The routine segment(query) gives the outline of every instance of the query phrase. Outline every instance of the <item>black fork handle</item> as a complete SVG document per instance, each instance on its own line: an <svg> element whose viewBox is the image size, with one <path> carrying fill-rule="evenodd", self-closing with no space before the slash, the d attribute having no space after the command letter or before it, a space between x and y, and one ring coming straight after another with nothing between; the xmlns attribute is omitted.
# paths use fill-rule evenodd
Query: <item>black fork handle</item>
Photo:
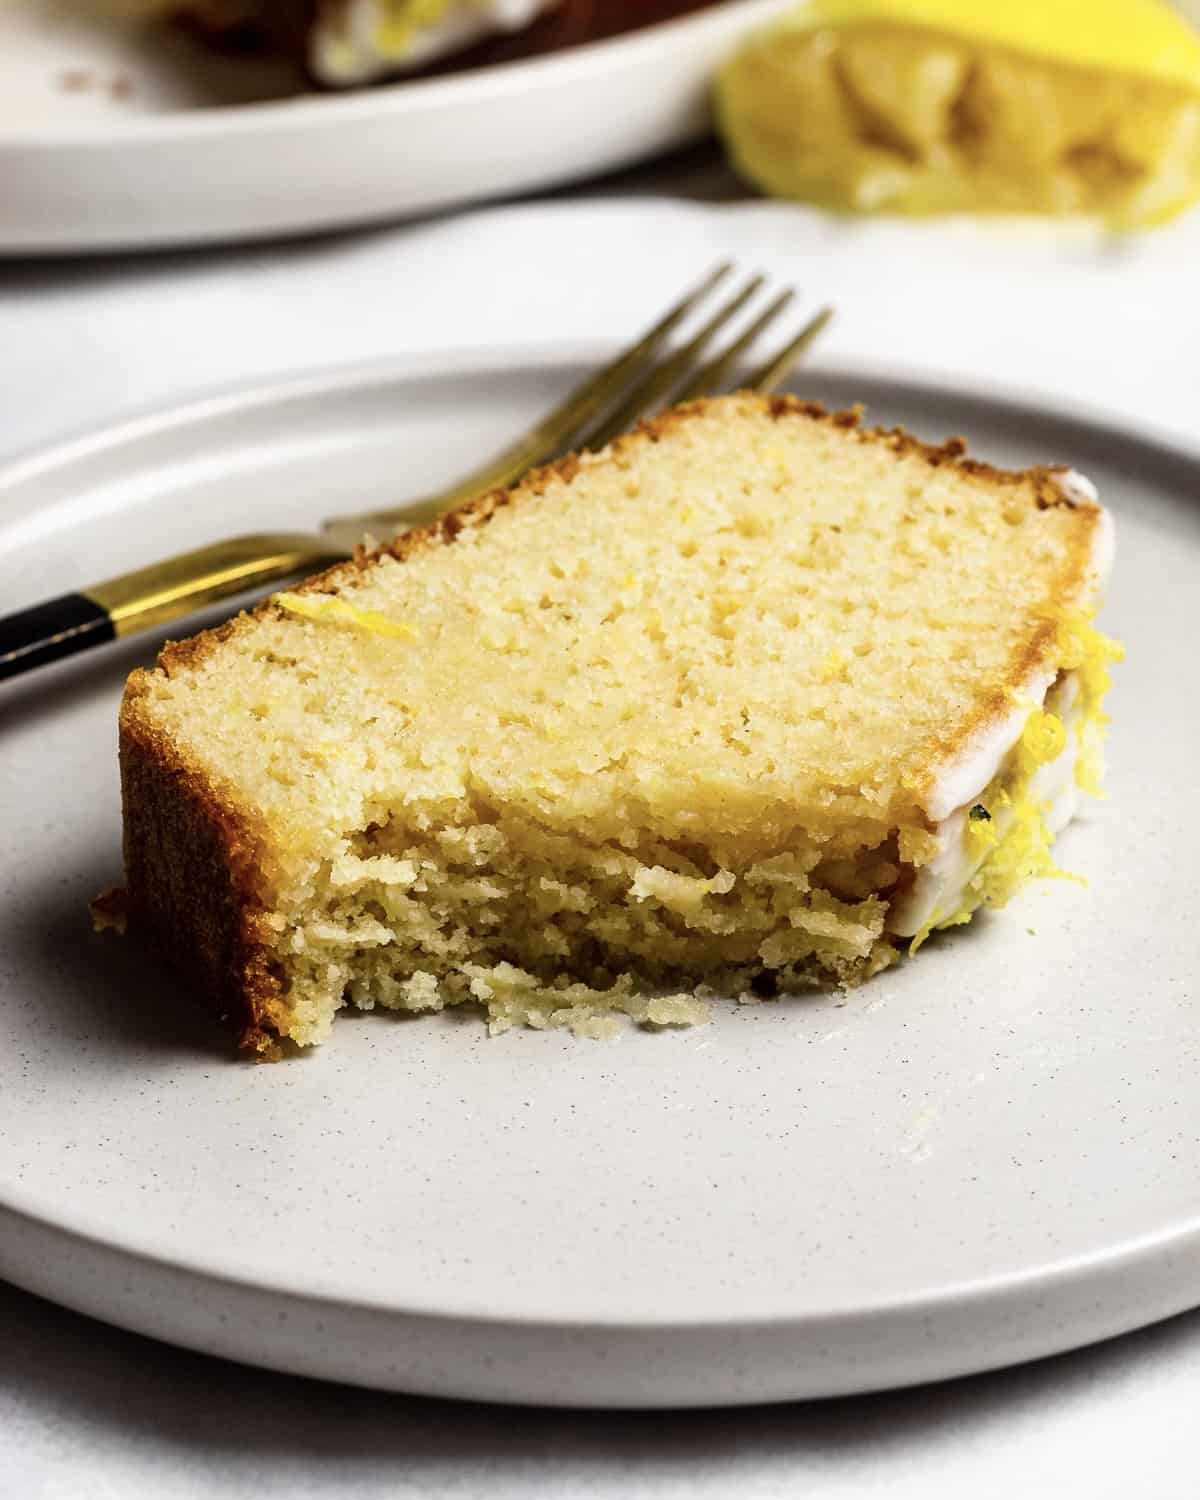
<svg viewBox="0 0 1200 1500"><path fill-rule="evenodd" d="M14 677L24 672L115 639L116 632L108 611L84 593L70 593L0 618L0 680Z"/></svg>

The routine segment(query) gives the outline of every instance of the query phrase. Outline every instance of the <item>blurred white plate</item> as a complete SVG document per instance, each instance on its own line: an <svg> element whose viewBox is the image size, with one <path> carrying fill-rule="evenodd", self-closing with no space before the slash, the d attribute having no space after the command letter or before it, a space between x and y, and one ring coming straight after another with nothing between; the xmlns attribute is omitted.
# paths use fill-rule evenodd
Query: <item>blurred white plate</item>
<svg viewBox="0 0 1200 1500"><path fill-rule="evenodd" d="M290 1371L409 1391L552 1404L655 1406L811 1397L923 1381L1041 1356L1200 1304L1200 1028L1194 780L1200 756L1200 695L1191 651L1200 574L1200 463L1116 426L855 371L804 375L798 388L934 437L966 430L983 456L1005 462L1062 459L1093 475L1118 517L1118 558L1106 623L1129 647L1114 695L1109 797L1063 836L1060 856L1090 887L1048 882L852 993L717 1010L710 1027L596 1043L527 1030L491 1040L476 1017L342 1016L326 1046L271 1067L237 1063L210 1019L124 942L90 933L86 901L120 873L115 718L123 676L155 643L125 643L8 685L0 701L0 1135L0 1276L86 1312L180 1344ZM80 441L0 472L0 601L8 609L239 528L290 525L424 491L530 422L600 350L547 356L530 348L344 372L207 402Z"/></svg>
<svg viewBox="0 0 1200 1500"><path fill-rule="evenodd" d="M294 95L295 80L284 68L261 61L211 55L164 26L146 28L137 10L161 0L106 0L99 12L74 0L9 0L0 7L0 253L53 253L146 248L308 232L418 214L567 181L636 161L695 139L708 127L708 85L714 68L741 32L781 9L781 0L731 0L686 18L535 60L337 95Z"/></svg>

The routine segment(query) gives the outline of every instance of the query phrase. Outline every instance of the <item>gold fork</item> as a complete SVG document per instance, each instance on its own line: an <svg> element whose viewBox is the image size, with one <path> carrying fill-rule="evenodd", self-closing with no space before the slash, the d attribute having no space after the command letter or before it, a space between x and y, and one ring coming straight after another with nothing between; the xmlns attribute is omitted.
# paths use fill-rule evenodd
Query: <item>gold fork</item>
<svg viewBox="0 0 1200 1500"><path fill-rule="evenodd" d="M778 319L795 295L790 287L779 292L722 350L705 358L717 335L764 290L765 277L754 274L720 305L683 344L655 360L679 327L734 270L729 262L717 266L660 318L641 338L571 392L567 398L506 450L444 491L385 510L331 519L314 534L271 533L247 535L219 541L0 618L0 680L91 647L175 620L223 598L321 568L348 557L366 538L385 538L428 521L481 494L513 484L537 464L560 454L573 437L575 447L596 449L669 401L689 399L719 391L763 333ZM799 332L737 384L764 394L775 389L833 315L826 307L806 322Z"/></svg>

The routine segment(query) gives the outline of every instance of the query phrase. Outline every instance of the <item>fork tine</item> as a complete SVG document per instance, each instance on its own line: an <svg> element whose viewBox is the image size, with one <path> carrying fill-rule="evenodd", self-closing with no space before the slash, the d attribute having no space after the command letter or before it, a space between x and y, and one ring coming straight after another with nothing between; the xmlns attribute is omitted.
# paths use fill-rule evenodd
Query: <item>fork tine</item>
<svg viewBox="0 0 1200 1500"><path fill-rule="evenodd" d="M715 267L659 320L630 348L575 389L560 406L543 418L531 432L514 446L513 453L525 446L536 447L536 454L521 469L549 456L595 413L617 394L630 376L657 351L678 325L732 270L732 262L724 261Z"/></svg>
<svg viewBox="0 0 1200 1500"><path fill-rule="evenodd" d="M629 428L640 417L653 410L683 376L723 326L751 299L764 283L764 276L756 275L711 317L688 342L649 371L609 415L579 440L579 447L598 449Z"/></svg>
<svg viewBox="0 0 1200 1500"><path fill-rule="evenodd" d="M515 443L475 471L437 495L383 511L333 518L324 525L324 533L351 551L368 530L381 537L431 518L479 495L509 485L534 465L560 452L569 437L616 398L631 378L641 370L676 328L733 269L728 260L715 266L631 346L600 370L587 378Z"/></svg>
<svg viewBox="0 0 1200 1500"><path fill-rule="evenodd" d="M833 315L833 309L827 305L815 315L788 344L751 374L744 387L764 394L770 394L778 387L801 357L828 324Z"/></svg>
<svg viewBox="0 0 1200 1500"><path fill-rule="evenodd" d="M675 401L691 400L719 389L727 374L734 368L741 357L792 300L796 294L793 289L787 288L775 297L763 312L751 322L744 332L725 349L712 357L691 377L675 395Z"/></svg>

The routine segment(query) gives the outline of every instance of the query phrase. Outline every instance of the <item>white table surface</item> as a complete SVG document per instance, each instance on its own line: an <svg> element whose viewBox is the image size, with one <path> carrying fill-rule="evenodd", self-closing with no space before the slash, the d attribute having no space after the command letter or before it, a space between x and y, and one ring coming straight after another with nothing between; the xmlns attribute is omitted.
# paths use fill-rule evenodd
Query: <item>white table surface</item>
<svg viewBox="0 0 1200 1500"><path fill-rule="evenodd" d="M724 253L788 277L840 309L822 360L898 367L1135 415L1142 424L1188 439L1200 413L1200 217L1128 243L1040 226L834 224L802 209L739 202L738 188L704 150L583 192L451 221L287 245L117 261L0 264L0 460L118 415L281 372L432 348L596 341L636 329L690 276ZM845 1496L924 1500L1030 1497L1193 1497L1197 1492L1200 1313L1039 1365L939 1386L854 1400L717 1413L622 1415L511 1410L407 1399L283 1377L182 1352L100 1325L0 1284L0 1500L196 1500L205 1496L374 1497L636 1496L673 1497ZM643 197L632 234L628 195ZM644 202L647 192L670 193L676 202Z"/></svg>

